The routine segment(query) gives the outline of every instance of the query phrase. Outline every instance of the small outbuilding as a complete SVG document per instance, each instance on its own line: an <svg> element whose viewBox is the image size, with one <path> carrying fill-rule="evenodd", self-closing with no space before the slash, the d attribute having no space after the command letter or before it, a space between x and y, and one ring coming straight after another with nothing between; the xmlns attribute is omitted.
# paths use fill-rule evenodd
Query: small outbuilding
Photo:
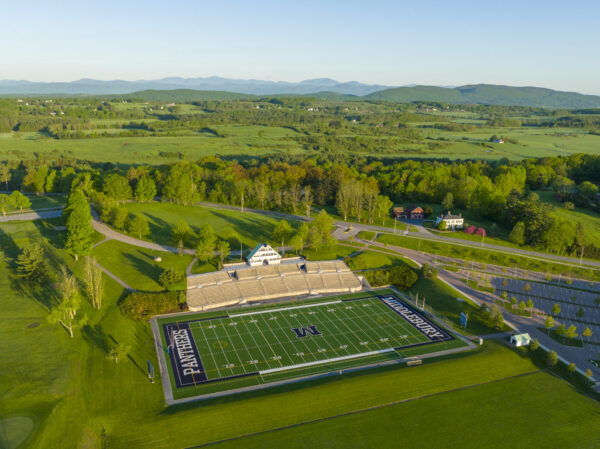
<svg viewBox="0 0 600 449"><path fill-rule="evenodd" d="M517 347L524 346L528 346L531 342L531 338L529 334L527 333L522 333L524 334L520 334L512 335L510 338L510 343Z"/></svg>

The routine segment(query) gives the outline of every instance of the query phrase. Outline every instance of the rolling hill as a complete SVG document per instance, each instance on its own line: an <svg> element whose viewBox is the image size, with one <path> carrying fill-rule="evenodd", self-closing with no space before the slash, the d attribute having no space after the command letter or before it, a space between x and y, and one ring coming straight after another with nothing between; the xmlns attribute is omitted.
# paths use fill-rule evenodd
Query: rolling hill
<svg viewBox="0 0 600 449"><path fill-rule="evenodd" d="M573 92L567 92L535 87L518 87L482 84L469 85L452 88L445 88L433 86L400 87L382 90L365 96L366 99L381 101L398 102L428 101L458 104L481 104L522 106L556 108L595 108L600 107L600 96L586 95Z"/></svg>

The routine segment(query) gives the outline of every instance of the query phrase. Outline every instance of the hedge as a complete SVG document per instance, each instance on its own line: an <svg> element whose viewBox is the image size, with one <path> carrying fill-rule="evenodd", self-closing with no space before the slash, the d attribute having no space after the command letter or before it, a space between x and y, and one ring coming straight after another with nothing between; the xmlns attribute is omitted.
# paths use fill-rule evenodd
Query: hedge
<svg viewBox="0 0 600 449"><path fill-rule="evenodd" d="M187 306L184 302L180 301L180 292L132 292L123 301L120 306L123 313L130 318L139 321L146 319L158 314L178 312L187 310Z"/></svg>

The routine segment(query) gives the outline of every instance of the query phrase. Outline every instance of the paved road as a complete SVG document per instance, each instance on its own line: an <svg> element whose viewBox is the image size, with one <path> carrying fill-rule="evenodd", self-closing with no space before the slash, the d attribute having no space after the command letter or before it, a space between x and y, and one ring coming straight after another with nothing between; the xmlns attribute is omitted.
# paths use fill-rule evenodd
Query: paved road
<svg viewBox="0 0 600 449"><path fill-rule="evenodd" d="M62 215L62 209L55 209L51 210L44 210L12 214L4 216L0 216L0 222L21 221L27 221L41 219L45 219L54 218L58 217Z"/></svg>
<svg viewBox="0 0 600 449"><path fill-rule="evenodd" d="M517 254L536 259L542 259L546 261L550 259L558 263L563 263L567 265L580 266L578 258L557 255L522 249L490 244L485 244L484 249L496 251L509 254ZM464 240L436 234L431 232L426 228L415 224L410 224L418 229L418 232L403 231L399 231L395 234L413 238L441 241L456 244L463 246L481 248L481 243L476 241ZM353 227L351 233L354 235L361 231L371 231L383 233L393 234L393 229L388 227L336 220L333 225L343 230ZM312 217L308 218L304 216L272 211L258 209L244 208L244 212L250 212L277 218L305 221L312 221ZM207 202L200 202L195 205L205 207L241 211L241 207ZM600 261L583 260L583 265L600 268Z"/></svg>

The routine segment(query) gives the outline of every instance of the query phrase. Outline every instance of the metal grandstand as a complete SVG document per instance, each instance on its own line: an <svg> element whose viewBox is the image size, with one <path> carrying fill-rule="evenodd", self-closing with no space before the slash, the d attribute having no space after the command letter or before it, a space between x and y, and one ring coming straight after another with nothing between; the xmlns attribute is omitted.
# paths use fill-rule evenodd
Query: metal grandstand
<svg viewBox="0 0 600 449"><path fill-rule="evenodd" d="M339 260L291 263L272 266L252 267L237 267L236 269L188 276L187 281L187 303L190 310L195 311L201 311L238 304L281 298L337 293L352 293L362 289L363 279L352 272L343 261Z"/></svg>

